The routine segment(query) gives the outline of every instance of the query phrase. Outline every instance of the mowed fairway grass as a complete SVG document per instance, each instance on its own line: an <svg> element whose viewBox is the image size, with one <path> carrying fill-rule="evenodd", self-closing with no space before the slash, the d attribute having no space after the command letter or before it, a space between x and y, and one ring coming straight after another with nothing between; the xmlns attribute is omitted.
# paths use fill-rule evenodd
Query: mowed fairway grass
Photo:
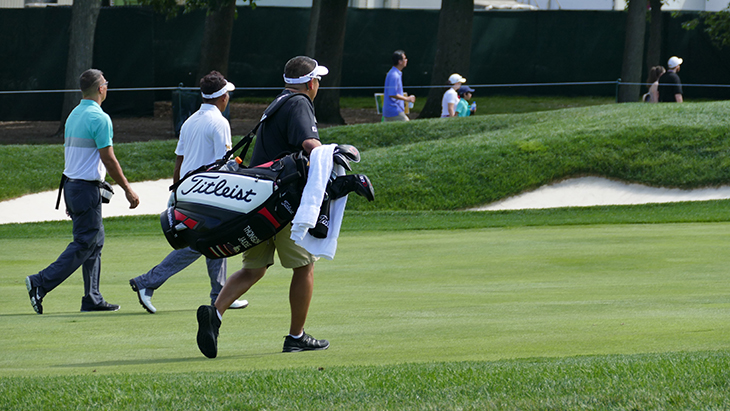
<svg viewBox="0 0 730 411"><path fill-rule="evenodd" d="M351 196L335 260L317 262L314 294L306 331L332 343L326 351L286 354L280 352L289 323L288 288L291 273L277 265L245 296L251 306L224 315L217 359L206 359L197 349L195 309L208 302L209 283L202 260L170 279L153 297L158 314L150 315L139 306L127 280L149 270L171 250L161 233L157 216L105 219L107 237L103 254L101 289L106 299L123 307L118 313L79 313L83 285L79 271L45 297L43 316L32 312L23 279L51 263L71 239L70 221L0 226L0 409L189 410L431 409L568 410L718 410L730 408L730 200L674 204L489 212L459 211L567 177L594 175L657 186L689 188L728 184L729 102L675 105L610 105L536 113L480 116L467 119L350 126L323 130L323 140L357 145L364 157L354 171L370 175L377 193L373 204ZM62 162L62 147L0 147L0 199L55 187ZM174 141L115 145L115 151L132 182L171 176ZM22 167L39 154L49 162L46 170ZM229 259L229 274L240 267L240 257Z"/></svg>
<svg viewBox="0 0 730 411"><path fill-rule="evenodd" d="M344 231L335 260L317 263L316 291L307 326L309 332L332 341L330 350L287 355L280 352L288 321L288 272L276 266L247 296L251 307L226 313L219 342L219 358L208 360L197 350L195 308L207 302L208 282L202 261L169 280L153 297L159 313L151 316L140 307L126 281L158 263L170 248L154 230L154 218L113 219L105 248L102 290L107 300L123 305L117 313L79 313L82 281L78 272L44 299L45 315L36 315L30 307L23 282L24 276L50 263L65 243L61 222L31 225L52 232L41 238L0 239L1 275L0 393L8 409L46 408L161 409L276 409L347 408L473 409L497 407L510 409L579 408L626 408L633 402L651 408L729 408L730 288L727 271L730 265L728 223L578 225L444 230ZM114 235L116 225L138 225L139 235ZM239 265L233 257L229 271Z"/></svg>

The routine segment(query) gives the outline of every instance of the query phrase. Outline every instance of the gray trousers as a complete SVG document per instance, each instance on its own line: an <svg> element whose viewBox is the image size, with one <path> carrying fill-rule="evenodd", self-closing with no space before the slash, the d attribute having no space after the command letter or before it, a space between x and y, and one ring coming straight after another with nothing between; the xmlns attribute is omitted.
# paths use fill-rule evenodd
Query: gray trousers
<svg viewBox="0 0 730 411"><path fill-rule="evenodd" d="M166 280L187 267L199 259L203 254L188 247L181 249L172 251L162 262L143 275L133 278L138 287L155 290L161 286ZM213 304L226 281L227 273L227 266L226 259L210 259L206 258L206 263L211 286L210 298Z"/></svg>
<svg viewBox="0 0 730 411"><path fill-rule="evenodd" d="M64 198L67 210L73 221L73 240L56 260L46 268L35 275L30 276L31 285L40 288L41 298L58 286L81 266L84 283L84 295L82 299L82 309L90 308L103 302L104 300L99 290L99 286L101 263L101 253L105 236L101 211L101 198L98 185L94 182L74 181L67 181L64 186Z"/></svg>

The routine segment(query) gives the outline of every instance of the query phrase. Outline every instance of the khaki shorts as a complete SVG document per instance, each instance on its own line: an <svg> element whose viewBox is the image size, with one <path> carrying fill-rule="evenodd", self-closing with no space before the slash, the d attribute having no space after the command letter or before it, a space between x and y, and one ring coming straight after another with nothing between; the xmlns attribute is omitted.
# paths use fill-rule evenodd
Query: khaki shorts
<svg viewBox="0 0 730 411"><path fill-rule="evenodd" d="M409 117L404 113L406 112L398 112L400 113L396 116L390 117L383 117L383 118L385 122L404 121L409 121Z"/></svg>
<svg viewBox="0 0 730 411"><path fill-rule="evenodd" d="M288 225L273 237L266 241L250 249L243 252L243 268L250 269L254 269L272 266L274 262L274 251L277 251L281 265L285 268L296 268L305 266L315 262L319 259L314 256L298 245L290 238L291 234L291 224L286 224Z"/></svg>

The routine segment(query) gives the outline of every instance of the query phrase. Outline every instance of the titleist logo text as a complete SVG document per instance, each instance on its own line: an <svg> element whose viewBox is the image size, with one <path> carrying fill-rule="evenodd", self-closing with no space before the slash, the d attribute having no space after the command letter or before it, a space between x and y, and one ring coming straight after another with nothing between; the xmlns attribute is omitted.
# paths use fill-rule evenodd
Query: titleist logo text
<svg viewBox="0 0 730 411"><path fill-rule="evenodd" d="M227 180L224 178L219 180L219 176L195 176L190 179L194 186L181 192L185 195L192 193L197 193L207 195L212 195L246 202L250 202L253 200L249 197L255 196L257 193L250 189L245 191L237 185L233 187L228 186Z"/></svg>

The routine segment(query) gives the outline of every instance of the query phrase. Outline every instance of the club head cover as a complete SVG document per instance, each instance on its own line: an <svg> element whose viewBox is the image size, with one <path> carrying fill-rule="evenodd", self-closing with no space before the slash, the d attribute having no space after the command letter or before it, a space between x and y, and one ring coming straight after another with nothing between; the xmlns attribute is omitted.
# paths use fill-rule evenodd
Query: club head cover
<svg viewBox="0 0 730 411"><path fill-rule="evenodd" d="M356 163L360 162L361 157L360 156L359 150L355 147L351 145L345 144L341 144L336 147L334 151L334 155L341 155L345 157L350 161Z"/></svg>
<svg viewBox="0 0 730 411"><path fill-rule="evenodd" d="M335 180L330 183L328 190L332 199L340 198L352 192L353 192L364 197L369 201L374 201L374 189L368 177L364 175L356 174L352 175L338 176Z"/></svg>
<svg viewBox="0 0 730 411"><path fill-rule="evenodd" d="M352 168L350 164L350 160L345 156L341 154L334 154L333 156L333 160L335 164L341 165L344 169L348 171L352 171Z"/></svg>

